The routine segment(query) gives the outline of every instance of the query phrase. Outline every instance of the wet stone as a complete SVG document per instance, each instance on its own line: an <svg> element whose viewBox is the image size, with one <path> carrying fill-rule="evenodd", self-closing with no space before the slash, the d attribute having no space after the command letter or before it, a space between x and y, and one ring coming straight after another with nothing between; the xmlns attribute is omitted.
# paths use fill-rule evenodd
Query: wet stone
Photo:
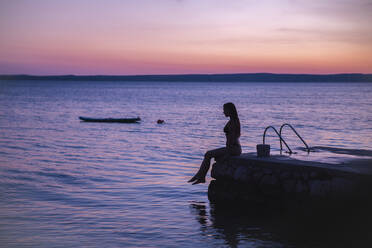
<svg viewBox="0 0 372 248"><path fill-rule="evenodd" d="M272 170L268 168L264 168L263 170L263 174L268 174L269 175L273 174L273 171Z"/></svg>
<svg viewBox="0 0 372 248"><path fill-rule="evenodd" d="M297 172L294 172L293 175L294 178L297 179L301 178L301 173Z"/></svg>
<svg viewBox="0 0 372 248"><path fill-rule="evenodd" d="M352 193L354 187L353 183L348 180L341 178L334 178L331 183L331 186L332 192L345 193Z"/></svg>
<svg viewBox="0 0 372 248"><path fill-rule="evenodd" d="M318 173L316 172L311 172L310 174L310 178L313 178L311 179L316 178L318 177Z"/></svg>
<svg viewBox="0 0 372 248"><path fill-rule="evenodd" d="M252 199L277 202L286 201L300 201L313 198L316 200L343 199L344 195L354 199L355 195L361 192L359 196L371 196L370 192L372 187L372 181L367 177L356 176L352 173L340 172L335 168L323 168L318 166L306 165L299 163L288 163L280 161L275 161L275 166L268 161L259 159L245 155L246 158L233 158L228 162L218 162L213 165L211 173L212 177L216 178L218 182L211 183L208 193L211 199L219 199L223 200L234 199L245 199L250 202L255 201Z"/></svg>
<svg viewBox="0 0 372 248"><path fill-rule="evenodd" d="M256 172L252 175L252 180L257 183L259 183L264 174L262 172L258 171Z"/></svg>
<svg viewBox="0 0 372 248"><path fill-rule="evenodd" d="M283 188L286 193L290 193L294 192L296 184L296 180L292 179L288 180L287 180L283 182L282 181Z"/></svg>
<svg viewBox="0 0 372 248"><path fill-rule="evenodd" d="M263 176L263 177L260 183L263 185L277 185L279 181L278 180L276 176L274 175L267 175Z"/></svg>
<svg viewBox="0 0 372 248"><path fill-rule="evenodd" d="M309 180L310 177L308 172L304 172L302 173L302 177L305 181Z"/></svg>
<svg viewBox="0 0 372 248"><path fill-rule="evenodd" d="M280 174L280 178L281 180L285 180L291 178L292 177L292 173L288 171L285 171Z"/></svg>
<svg viewBox="0 0 372 248"><path fill-rule="evenodd" d="M246 181L248 179L248 175L247 168L246 168L242 166L237 168L234 174L234 179L240 181Z"/></svg>
<svg viewBox="0 0 372 248"><path fill-rule="evenodd" d="M296 184L296 193L307 193L309 190L307 185L302 180L298 180Z"/></svg>
<svg viewBox="0 0 372 248"><path fill-rule="evenodd" d="M310 181L310 194L314 196L319 196L323 197L327 196L330 192L330 181L326 180L312 180L314 181Z"/></svg>

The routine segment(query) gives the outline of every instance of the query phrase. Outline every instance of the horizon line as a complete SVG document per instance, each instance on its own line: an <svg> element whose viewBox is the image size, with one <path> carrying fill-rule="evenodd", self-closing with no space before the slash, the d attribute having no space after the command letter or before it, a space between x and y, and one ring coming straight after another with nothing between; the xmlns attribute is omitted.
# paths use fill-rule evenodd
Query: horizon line
<svg viewBox="0 0 372 248"><path fill-rule="evenodd" d="M43 77L61 77L65 76L84 77L97 77L101 76L124 77L150 76L194 76L192 75L201 76L207 76L230 75L289 75L320 76L324 76L347 75L365 75L372 76L372 72L370 73L349 72L333 73L283 73L261 72L241 72L237 73L188 73L166 74L27 74L23 73L11 74L0 74L0 76L20 76Z"/></svg>
<svg viewBox="0 0 372 248"><path fill-rule="evenodd" d="M335 74L286 74L264 73L235 73L233 74L169 74L147 75L42 75L40 76L24 74L8 75L0 75L0 80L21 80L30 81L34 80L45 81L51 80L62 81L124 81L142 82L146 81L151 82L365 82L372 83L372 74L353 73Z"/></svg>

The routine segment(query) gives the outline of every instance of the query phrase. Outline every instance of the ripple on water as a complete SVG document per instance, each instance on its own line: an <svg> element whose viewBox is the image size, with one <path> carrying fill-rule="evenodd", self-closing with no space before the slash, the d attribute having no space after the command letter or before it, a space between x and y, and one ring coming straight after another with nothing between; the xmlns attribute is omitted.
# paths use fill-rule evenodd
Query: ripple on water
<svg viewBox="0 0 372 248"><path fill-rule="evenodd" d="M268 213L259 216L258 210L248 210L231 216L210 205L207 198L207 184L191 186L185 182L198 170L204 154L208 149L224 146L225 141L223 127L227 120L222 113L222 103L229 101L235 102L239 111L242 128L241 142L245 152L254 152L256 144L262 143L262 136L265 126L272 125L279 128L282 123L289 122L295 127L310 146L349 149L361 155L356 149L372 150L370 124L372 89L370 84L294 84L218 83L184 83L108 82L15 82L6 86L0 84L0 106L7 106L1 114L0 123L0 242L8 246L55 247L61 246L147 247L161 246L176 247L198 246L215 247L286 247L292 243L300 247L302 243L279 231L286 228L279 225L289 221L284 218L264 218ZM135 125L92 123L82 123L77 119L81 116L140 116L143 121ZM284 130L285 137L291 147L303 146L289 130ZM270 133L267 138L274 152L279 152L279 139ZM156 124L157 119L165 119L165 125Z"/></svg>

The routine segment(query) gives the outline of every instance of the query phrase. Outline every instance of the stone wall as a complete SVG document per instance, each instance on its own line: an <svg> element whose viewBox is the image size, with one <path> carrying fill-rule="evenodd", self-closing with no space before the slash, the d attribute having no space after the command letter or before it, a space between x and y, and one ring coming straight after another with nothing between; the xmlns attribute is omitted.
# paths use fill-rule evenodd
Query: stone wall
<svg viewBox="0 0 372 248"><path fill-rule="evenodd" d="M215 180L211 181L208 190L208 196L211 201L223 201L240 200L259 203L272 202L278 203L291 202L297 202L309 200L327 200L350 199L370 196L371 182L372 176L355 173L350 170L342 170L335 166L325 164L295 160L282 156L266 158L258 158L252 155L245 155L237 157L233 157L226 161L218 161L212 166L211 175Z"/></svg>

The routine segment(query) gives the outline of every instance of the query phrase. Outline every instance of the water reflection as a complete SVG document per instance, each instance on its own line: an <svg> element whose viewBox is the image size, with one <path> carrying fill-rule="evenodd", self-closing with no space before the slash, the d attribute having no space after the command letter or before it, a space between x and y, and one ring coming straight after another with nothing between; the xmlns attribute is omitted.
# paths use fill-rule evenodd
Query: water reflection
<svg viewBox="0 0 372 248"><path fill-rule="evenodd" d="M202 202L191 202L190 207L191 211L200 225L200 230L203 236L211 236L216 240L222 240L227 247L321 247L371 247L372 243L372 218L369 213L368 208L363 207L361 208L341 208L333 206L315 207L309 207L306 211L300 210L278 209L260 206L239 206L232 203L228 206ZM355 206L361 206L359 202Z"/></svg>
<svg viewBox="0 0 372 248"><path fill-rule="evenodd" d="M223 243L228 247L237 247L241 245L252 247L283 247L285 242L281 241L276 237L271 233L264 230L262 226L258 225L254 219L251 219L252 216L243 214L243 208L237 207L239 208L232 207L220 206L203 202L192 202L190 205L191 212L195 215L196 219L201 226L200 230L203 235L212 237L217 240L223 240ZM265 223L265 218L261 220Z"/></svg>
<svg viewBox="0 0 372 248"><path fill-rule="evenodd" d="M190 208L195 215L197 220L201 226L203 228L207 227L207 218L208 220L206 204L205 202L194 202L190 204Z"/></svg>

